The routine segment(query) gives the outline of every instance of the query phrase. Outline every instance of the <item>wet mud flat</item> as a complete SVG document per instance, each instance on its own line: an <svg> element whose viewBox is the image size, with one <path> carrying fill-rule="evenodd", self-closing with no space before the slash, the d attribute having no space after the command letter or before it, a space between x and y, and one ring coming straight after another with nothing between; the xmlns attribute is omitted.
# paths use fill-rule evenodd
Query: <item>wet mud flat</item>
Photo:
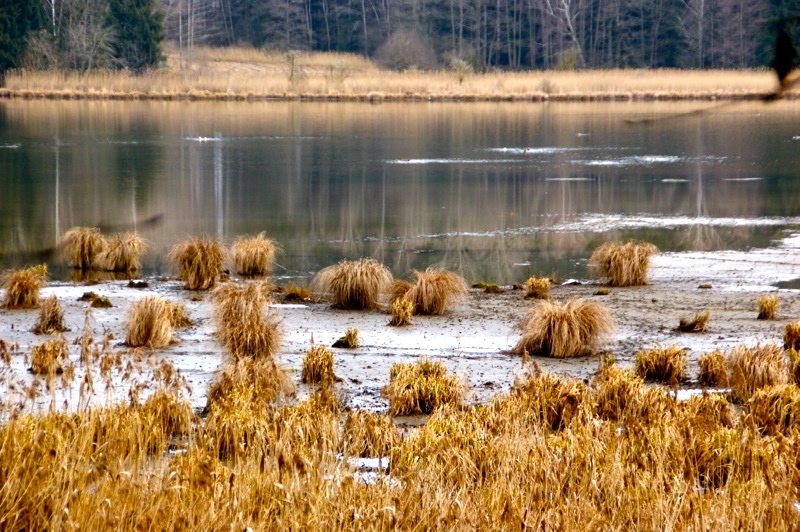
<svg viewBox="0 0 800 532"><path fill-rule="evenodd" d="M701 354L719 349L724 352L740 343L782 342L784 325L800 319L800 291L775 286L800 278L800 238L790 236L776 247L746 252L680 253L663 254L652 258L648 286L621 288L605 287L598 281L576 280L552 287L551 297L561 301L573 298L594 299L607 307L615 323L615 331L602 346L602 355L612 355L623 367L633 367L636 352L659 344L679 346L688 350L688 379L681 387L692 388ZM415 361L424 356L439 360L468 384L470 402L487 402L496 394L508 391L522 370L521 357L508 354L521 335L519 324L536 302L525 298L524 291L508 288L496 295L474 288L446 316L415 316L408 327L390 327L386 311L336 311L323 302L272 305L271 311L279 313L282 342L278 358L299 385L301 397L311 390L299 384L301 363L312 342L330 346L350 328L359 329L360 347L353 349L333 349L340 392L350 408L384 411L389 404L381 395L393 363ZM63 333L70 345L70 360L76 367L76 383L86 370L79 365L81 339L87 326L97 344L106 336L122 358L137 357L140 362L133 377L123 380L120 374L101 385L99 377L89 402L96 404L126 400L134 383L144 394L155 385L150 371L162 360L169 361L185 379L190 402L198 409L204 407L209 383L226 358L223 347L216 341L210 293L185 290L179 281L148 279L148 288L130 288L127 281L111 281L89 286L77 283L52 283L42 290L42 298L55 293L63 306L68 332ZM174 331L174 344L160 350L131 350L122 345L132 303L148 294L159 294L184 305L194 325ZM50 337L32 333L39 310L0 310L0 338L12 347L10 366L3 369L0 385L6 401L23 388L12 383L28 385L42 379L27 372L31 348ZM599 356L560 359L535 357L540 369L588 381L598 368ZM28 402L35 408L76 405L76 387L55 385L56 389ZM710 311L709 327L705 333L684 333L677 330L678 321L704 311ZM780 299L776 320L757 320L757 297L768 292ZM78 300L87 290L108 298L114 307L89 309L89 303ZM604 287L608 294L597 294Z"/></svg>

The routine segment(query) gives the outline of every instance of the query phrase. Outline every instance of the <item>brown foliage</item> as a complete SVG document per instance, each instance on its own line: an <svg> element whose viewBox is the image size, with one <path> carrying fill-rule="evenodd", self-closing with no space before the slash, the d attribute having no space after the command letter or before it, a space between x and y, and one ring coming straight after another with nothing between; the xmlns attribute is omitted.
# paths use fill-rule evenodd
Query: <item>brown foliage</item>
<svg viewBox="0 0 800 532"><path fill-rule="evenodd" d="M415 315L441 315L449 311L454 302L468 293L468 285L462 277L452 272L437 268L430 267L423 272L413 271L416 281L403 297L413 303Z"/></svg>
<svg viewBox="0 0 800 532"><path fill-rule="evenodd" d="M190 290L206 290L214 286L218 277L223 271L223 265L225 258L225 249L220 241L212 239L194 237L185 242L177 244L171 249L169 257L178 268L180 277L185 283L186 288Z"/></svg>
<svg viewBox="0 0 800 532"><path fill-rule="evenodd" d="M335 265L329 266L319 271L311 282L312 291L320 291L330 294L331 303L334 308L350 310L362 310L378 308L380 297L386 292L392 281L392 275L388 268L371 258L363 258L357 261L342 261Z"/></svg>
<svg viewBox="0 0 800 532"><path fill-rule="evenodd" d="M626 243L612 242L607 242L596 248L589 260L589 274L595 277L603 277L608 279L608 283L612 286L638 286L647 284L647 272L650 257L658 253L658 248L650 243L631 241Z"/></svg>

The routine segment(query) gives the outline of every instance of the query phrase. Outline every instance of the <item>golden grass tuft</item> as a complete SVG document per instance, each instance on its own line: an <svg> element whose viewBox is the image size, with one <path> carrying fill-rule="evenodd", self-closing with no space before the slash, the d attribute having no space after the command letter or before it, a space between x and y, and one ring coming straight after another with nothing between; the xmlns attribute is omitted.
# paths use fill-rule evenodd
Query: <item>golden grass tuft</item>
<svg viewBox="0 0 800 532"><path fill-rule="evenodd" d="M404 297L411 289L413 285L409 281L398 279L393 281L390 288L391 301L393 302Z"/></svg>
<svg viewBox="0 0 800 532"><path fill-rule="evenodd" d="M60 238L59 247L66 258L69 265L73 268L84 270L89 270L97 267L97 259L104 251L107 244L106 240L101 233L99 228L93 227L72 227Z"/></svg>
<svg viewBox="0 0 800 532"><path fill-rule="evenodd" d="M596 248L589 260L589 273L594 277L608 278L608 284L612 286L639 286L647 284L647 273L650 257L658 253L658 248L652 244L643 242L631 241L626 243L612 242L607 242Z"/></svg>
<svg viewBox="0 0 800 532"><path fill-rule="evenodd" d="M551 285L552 284L549 278L541 277L543 278L531 277L526 280L524 285L525 289L525 298L532 299L547 299L550 297Z"/></svg>
<svg viewBox="0 0 800 532"><path fill-rule="evenodd" d="M465 296L468 292L468 286L465 280L456 273L437 268L429 267L424 272L413 271L416 281L403 297L413 303L415 315L442 315L449 311L457 299Z"/></svg>
<svg viewBox="0 0 800 532"><path fill-rule="evenodd" d="M401 443L402 439L401 434L391 418L386 415L368 411L349 411L344 422L340 447L341 452L347 456L362 457L383 457L388 455L392 449Z"/></svg>
<svg viewBox="0 0 800 532"><path fill-rule="evenodd" d="M349 328L345 330L345 335L336 340L332 346L332 347L336 348L340 348L353 349L360 347L359 334L358 329L354 328Z"/></svg>
<svg viewBox="0 0 800 532"><path fill-rule="evenodd" d="M126 344L131 347L141 347L158 348L165 347L171 343L173 330L172 315L174 303L161 296L149 295L135 302L132 307L127 329Z"/></svg>
<svg viewBox="0 0 800 532"><path fill-rule="evenodd" d="M699 371L698 382L701 386L717 388L727 388L729 385L729 380L726 360L724 355L721 351L717 350L712 352L701 355L699 359Z"/></svg>
<svg viewBox="0 0 800 532"><path fill-rule="evenodd" d="M280 299L283 303L306 302L312 301L313 297L311 291L307 288L295 285L296 284L290 282L279 290L281 295Z"/></svg>
<svg viewBox="0 0 800 532"><path fill-rule="evenodd" d="M793 349L788 349L786 353L789 359L789 363L791 379L796 385L800 386L800 353Z"/></svg>
<svg viewBox="0 0 800 532"><path fill-rule="evenodd" d="M314 344L306 354L303 360L301 374L301 382L308 384L318 384L327 378L332 380L336 380L333 369L334 363L333 352L325 346L321 344Z"/></svg>
<svg viewBox="0 0 800 532"><path fill-rule="evenodd" d="M783 336L785 349L800 350L800 321L786 324L784 328L784 334Z"/></svg>
<svg viewBox="0 0 800 532"><path fill-rule="evenodd" d="M515 417L524 420L528 427L543 426L552 431L557 431L565 429L588 413L584 410L589 406L588 391L583 383L575 379L563 378L548 372L542 372L536 367L535 371L529 372L523 377L515 380L509 399L516 399L519 403L513 406L520 411ZM506 418L514 417L511 412L503 412L502 416ZM505 401L501 398L494 401L495 405L499 405Z"/></svg>
<svg viewBox="0 0 800 532"><path fill-rule="evenodd" d="M594 377L591 382L595 415L602 419L617 421L633 418L638 418L641 414L644 407L645 387L642 379L612 363L606 363Z"/></svg>
<svg viewBox="0 0 800 532"><path fill-rule="evenodd" d="M729 380L731 387L731 398L734 402L745 403L759 389L770 386L790 383L788 358L778 344L770 342L765 344L758 344L752 348L742 344L735 346L728 355Z"/></svg>
<svg viewBox="0 0 800 532"><path fill-rule="evenodd" d="M218 277L223 273L223 268L226 252L220 240L194 237L184 242L177 244L170 250L169 257L179 270L179 276L185 283L186 288L190 290L207 290L215 285Z"/></svg>
<svg viewBox="0 0 800 532"><path fill-rule="evenodd" d="M167 438L187 436L192 433L195 416L193 409L189 403L179 398L176 394L163 389L159 389L147 398L140 408L145 417L151 420L153 425L159 427Z"/></svg>
<svg viewBox="0 0 800 532"><path fill-rule="evenodd" d="M526 350L529 354L560 358L579 356L592 353L596 349L598 342L613 331L613 321L606 307L599 303L577 299L572 299L563 304L556 301L538 300L523 325L522 337L511 351L514 354L522 355Z"/></svg>
<svg viewBox="0 0 800 532"><path fill-rule="evenodd" d="M40 290L45 284L47 273L47 268L46 264L40 265L17 270L12 270L5 273L0 279L5 290L5 296L3 302L2 307L8 309L27 309L39 307L39 294Z"/></svg>
<svg viewBox="0 0 800 532"><path fill-rule="evenodd" d="M218 339L235 359L272 357L276 354L281 342L281 333L279 329L280 316L269 308L271 285L265 282L251 282L242 287L229 283L217 287L213 293L215 319L217 326Z"/></svg>
<svg viewBox="0 0 800 532"><path fill-rule="evenodd" d="M686 370L687 358L685 349L673 344L669 346L658 346L638 352L635 356L635 371L637 375L647 381L652 381L675 386L686 378Z"/></svg>
<svg viewBox="0 0 800 532"><path fill-rule="evenodd" d="M357 261L342 261L335 265L329 266L319 271L311 282L312 291L330 293L332 307L347 310L361 310L378 308L380 298L390 286L393 280L391 272L383 265L371 258L363 258Z"/></svg>
<svg viewBox="0 0 800 532"><path fill-rule="evenodd" d="M63 365L68 359L69 350L66 340L62 338L48 340L39 345L33 346L30 371L35 374L40 375L44 375L60 373L63 371Z"/></svg>
<svg viewBox="0 0 800 532"><path fill-rule="evenodd" d="M391 303L390 308L391 318L388 324L390 326L407 326L411 324L411 319L414 313L414 306L412 302L401 297L396 299Z"/></svg>
<svg viewBox="0 0 800 532"><path fill-rule="evenodd" d="M682 317L679 320L678 330L682 332L697 333L701 333L706 332L709 319L710 319L710 310L696 313L693 319Z"/></svg>
<svg viewBox="0 0 800 532"><path fill-rule="evenodd" d="M58 299L54 294L42 301L38 320L33 330L35 334L50 334L58 332L63 332L68 330L64 323L64 313L61 305Z"/></svg>
<svg viewBox="0 0 800 532"><path fill-rule="evenodd" d="M776 316L779 303L779 299L776 295L766 294L758 297L757 300L758 312L757 319L762 320L774 320Z"/></svg>
<svg viewBox="0 0 800 532"><path fill-rule="evenodd" d="M148 242L135 231L120 233L114 234L107 238L105 245L101 251L96 254L95 263L98 268L103 270L117 272L131 272L141 269L140 255L148 249Z"/></svg>
<svg viewBox="0 0 800 532"><path fill-rule="evenodd" d="M391 366L390 371L389 383L383 388L382 393L389 401L389 415L396 416L422 414L429 414L442 405L462 406L467 386L457 377L453 375L448 375L445 367L442 362L425 358L415 363L396 363Z"/></svg>
<svg viewBox="0 0 800 532"><path fill-rule="evenodd" d="M254 236L250 236L238 237L231 248L231 255L236 273L246 276L265 276L269 275L273 268L275 263L275 256L280 250L278 244L273 240L266 238L264 231Z"/></svg>
<svg viewBox="0 0 800 532"><path fill-rule="evenodd" d="M787 434L791 431L797 433L800 429L800 389L794 384L780 384L756 390L746 404L749 419L764 433L770 435Z"/></svg>

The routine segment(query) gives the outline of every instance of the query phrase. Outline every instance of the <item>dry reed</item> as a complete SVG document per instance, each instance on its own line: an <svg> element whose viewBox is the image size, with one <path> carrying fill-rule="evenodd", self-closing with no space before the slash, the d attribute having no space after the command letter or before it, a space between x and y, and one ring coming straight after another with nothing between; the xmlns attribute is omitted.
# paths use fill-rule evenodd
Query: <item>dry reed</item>
<svg viewBox="0 0 800 532"><path fill-rule="evenodd" d="M449 311L456 300L468 294L468 286L464 279L456 273L437 268L429 267L424 272L413 271L416 281L403 297L413 303L415 315L442 315Z"/></svg>
<svg viewBox="0 0 800 532"><path fill-rule="evenodd" d="M762 320L774 320L776 316L779 303L779 299L776 295L767 294L759 296L757 300L758 312L757 319Z"/></svg>
<svg viewBox="0 0 800 532"><path fill-rule="evenodd" d="M41 304L39 318L33 330L35 334L50 334L58 332L64 332L68 330L64 323L64 313L57 296L51 295Z"/></svg>
<svg viewBox="0 0 800 532"><path fill-rule="evenodd" d="M658 346L638 352L635 356L635 371L637 375L647 381L658 382L675 386L686 378L686 350L674 344L669 346Z"/></svg>
<svg viewBox="0 0 800 532"><path fill-rule="evenodd" d="M710 310L696 313L693 319L682 317L679 320L678 330L682 332L697 333L701 333L706 332L709 319L710 319Z"/></svg>
<svg viewBox="0 0 800 532"><path fill-rule="evenodd" d="M62 338L48 340L41 344L33 346L31 354L31 364L30 371L35 374L40 375L45 375L59 373L63 372L63 365L68 359L69 350L66 340Z"/></svg>
<svg viewBox="0 0 800 532"><path fill-rule="evenodd" d="M526 352L532 355L539 355L559 358L585 355L593 352L601 340L613 331L613 322L607 309L599 303L577 299L572 299L563 304L555 301L539 300L531 310L524 324L522 337L510 352L520 355Z"/></svg>
<svg viewBox="0 0 800 532"><path fill-rule="evenodd" d="M230 283L220 286L213 292L215 320L217 324L218 339L235 359L246 358L270 358L276 354L281 342L281 333L279 328L280 316L275 312L267 308L270 299L271 285L264 282L253 282L241 287Z"/></svg>
<svg viewBox="0 0 800 532"><path fill-rule="evenodd" d="M206 290L214 286L218 278L223 272L223 266L226 252L221 242L213 239L195 237L173 246L169 254L170 259L175 263L179 270L179 276L185 283L186 288L190 290Z"/></svg>
<svg viewBox="0 0 800 532"><path fill-rule="evenodd" d="M354 349L360 347L359 334L358 329L354 328L349 328L345 330L345 335L336 340L332 345L332 347L337 348Z"/></svg>
<svg viewBox="0 0 800 532"><path fill-rule="evenodd" d="M142 298L135 302L132 307L127 328L126 344L131 347L140 347L159 348L168 346L172 340L173 327L172 320L173 303L164 297L153 295Z"/></svg>
<svg viewBox="0 0 800 532"><path fill-rule="evenodd" d="M749 347L743 344L736 345L728 354L729 381L731 386L731 399L736 402L744 403L759 389L770 386L790 383L788 358L777 344L771 342L764 344L759 344L753 347Z"/></svg>
<svg viewBox="0 0 800 532"><path fill-rule="evenodd" d="M2 307L8 309L27 309L39 307L39 294L40 290L45 284L47 273L47 267L45 263L41 265L30 267L23 269L7 271L0 279L5 291Z"/></svg>
<svg viewBox="0 0 800 532"><path fill-rule="evenodd" d="M312 300L312 292L307 288L298 286L291 282L279 290L281 294L281 300L283 303L308 302Z"/></svg>
<svg viewBox="0 0 800 532"><path fill-rule="evenodd" d="M337 264L324 268L317 273L311 284L312 290L316 292L325 292L330 294L331 303L334 308L353 310L373 309L378 308L380 298L386 291L392 282L392 275L388 268L371 258L363 258L357 261L342 261Z"/></svg>
<svg viewBox="0 0 800 532"><path fill-rule="evenodd" d="M66 258L69 265L73 268L84 270L90 270L97 267L97 259L102 254L106 247L106 240L101 233L99 228L93 227L73 227L66 232L60 240L59 247Z"/></svg>
<svg viewBox="0 0 800 532"><path fill-rule="evenodd" d="M264 231L255 236L245 237L238 237L231 248L231 255L236 273L246 276L264 276L269 275L275 263L275 256L280 250L278 244L273 240L266 238Z"/></svg>
<svg viewBox="0 0 800 532"><path fill-rule="evenodd" d="M466 385L457 377L453 375L447 375L447 370L441 362L428 359L423 359L415 363L396 363L391 366L389 382L381 392L389 401L389 414L393 416L420 414L430 414L438 407L446 404L456 406L462 405L466 391Z"/></svg>
<svg viewBox="0 0 800 532"><path fill-rule="evenodd" d="M367 411L348 411L343 425L341 443L340 442L341 452L348 456L363 457L383 457L388 455L402 440L400 432L389 416Z"/></svg>
<svg viewBox="0 0 800 532"><path fill-rule="evenodd" d="M725 388L729 386L729 380L726 360L724 355L721 351L717 350L712 352L701 355L699 359L699 370L698 383L702 386L717 388Z"/></svg>
<svg viewBox="0 0 800 532"><path fill-rule="evenodd" d="M301 382L308 384L318 384L327 378L332 380L336 379L333 369L334 363L333 353L325 346L321 344L314 344L306 354L303 360L301 372Z"/></svg>
<svg viewBox="0 0 800 532"><path fill-rule="evenodd" d="M106 271L123 272L131 272L141 269L140 255L148 249L148 242L136 232L132 231L114 234L107 238L104 247L95 255L95 263L98 268Z"/></svg>
<svg viewBox="0 0 800 532"><path fill-rule="evenodd" d="M800 431L800 389L794 384L780 384L756 390L746 404L749 419L764 433L772 436Z"/></svg>
<svg viewBox="0 0 800 532"><path fill-rule="evenodd" d="M589 272L591 276L607 278L610 286L639 286L647 284L647 273L650 257L658 253L658 248L650 243L631 241L626 243L607 242L596 248L589 260Z"/></svg>
<svg viewBox="0 0 800 532"><path fill-rule="evenodd" d="M388 324L390 326L407 326L411 324L411 319L414 313L414 306L412 302L402 298L394 299L390 306L391 319Z"/></svg>
<svg viewBox="0 0 800 532"><path fill-rule="evenodd" d="M783 336L785 349L800 350L800 321L786 324L784 328L784 334Z"/></svg>
<svg viewBox="0 0 800 532"><path fill-rule="evenodd" d="M531 277L526 280L524 287L525 287L525 297L531 299L547 299L550 297L551 285L550 279L542 277L543 278Z"/></svg>

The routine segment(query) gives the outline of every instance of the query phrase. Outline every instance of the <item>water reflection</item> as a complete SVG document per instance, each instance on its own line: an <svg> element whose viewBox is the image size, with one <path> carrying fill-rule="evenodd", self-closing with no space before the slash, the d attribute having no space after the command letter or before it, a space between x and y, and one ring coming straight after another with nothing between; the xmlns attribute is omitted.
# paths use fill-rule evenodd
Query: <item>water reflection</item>
<svg viewBox="0 0 800 532"><path fill-rule="evenodd" d="M163 256L171 245L191 234L206 234L232 240L236 235L265 231L284 247L279 274L305 276L341 258L375 257L399 274L437 264L460 270L470 280L516 283L531 275L585 276L585 258L603 239L629 237L648 239L663 248L704 250L767 245L800 215L796 200L800 174L795 162L798 104L790 102L638 126L626 125L624 118L665 109L663 104L380 104L311 103L55 102L7 101L0 103L0 245L3 266L30 261L52 249L61 232L76 224L139 228L153 244L147 267L150 272L166 272Z"/></svg>

